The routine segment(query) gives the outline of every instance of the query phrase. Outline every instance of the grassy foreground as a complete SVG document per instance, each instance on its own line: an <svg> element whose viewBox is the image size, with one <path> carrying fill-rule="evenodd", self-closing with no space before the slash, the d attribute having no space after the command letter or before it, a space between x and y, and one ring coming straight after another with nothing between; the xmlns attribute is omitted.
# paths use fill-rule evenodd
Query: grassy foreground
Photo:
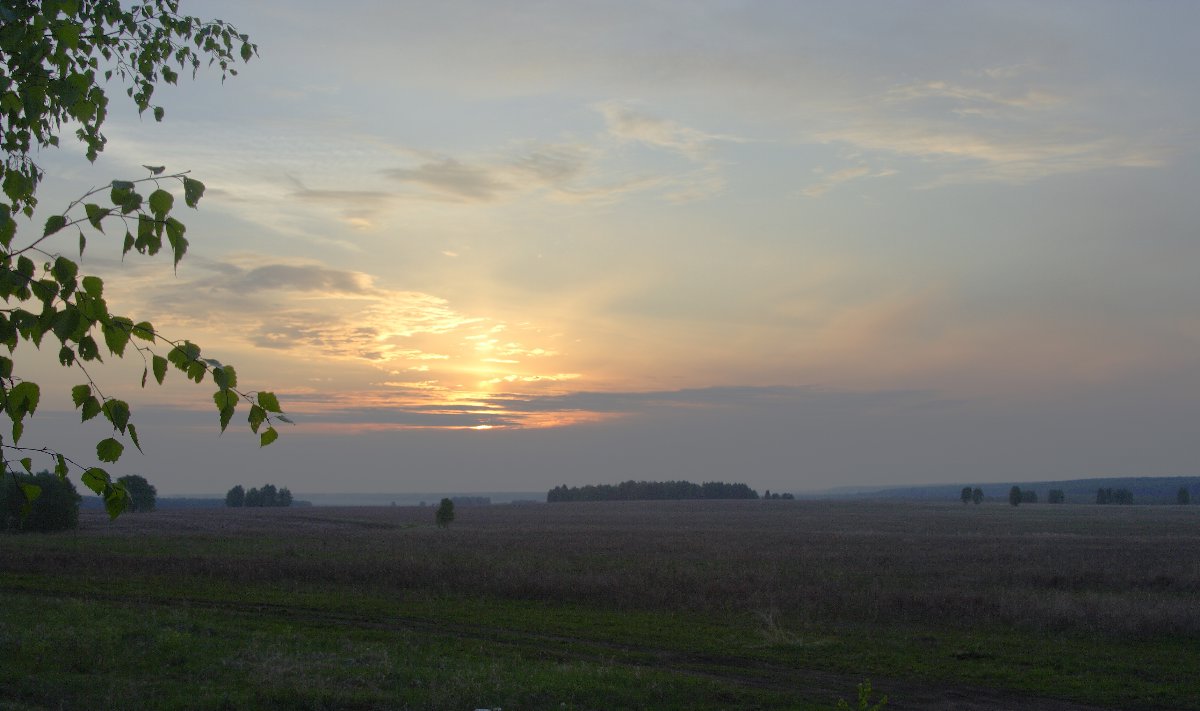
<svg viewBox="0 0 1200 711"><path fill-rule="evenodd" d="M0 708L321 709L709 709L742 708L833 709L839 697L854 701L856 683L869 676L892 708L1200 708L1200 507L978 506L883 503L739 502L616 502L462 509L449 530L434 528L432 508L208 510L127 515L112 523L85 513L80 531L65 534L0 536L0 636L6 655L0 670Z"/></svg>

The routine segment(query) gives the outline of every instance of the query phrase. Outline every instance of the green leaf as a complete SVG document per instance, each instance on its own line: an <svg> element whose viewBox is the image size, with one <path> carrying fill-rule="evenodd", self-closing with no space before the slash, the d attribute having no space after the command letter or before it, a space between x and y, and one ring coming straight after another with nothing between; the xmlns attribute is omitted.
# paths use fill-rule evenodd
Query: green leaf
<svg viewBox="0 0 1200 711"><path fill-rule="evenodd" d="M184 176L183 181L185 196L185 203L190 207L196 207L205 190L205 185L200 181Z"/></svg>
<svg viewBox="0 0 1200 711"><path fill-rule="evenodd" d="M56 454L55 457L56 461L54 473L61 478L65 478L68 474L68 469L65 458L62 454Z"/></svg>
<svg viewBox="0 0 1200 711"><path fill-rule="evenodd" d="M141 452L143 451L141 447L136 428L134 424L130 423L128 426L128 432L131 439L137 449Z"/></svg>
<svg viewBox="0 0 1200 711"><path fill-rule="evenodd" d="M31 503L37 499L41 495L42 491L41 487L35 484L24 482L19 482L20 489L27 503Z"/></svg>
<svg viewBox="0 0 1200 711"><path fill-rule="evenodd" d="M97 455L100 461L112 463L118 461L122 454L125 446L115 439L110 437L103 440L97 444Z"/></svg>
<svg viewBox="0 0 1200 711"><path fill-rule="evenodd" d="M101 325L106 344L110 351L119 357L123 357L124 350L130 339L130 335L133 328L132 320L122 317L115 317L109 323Z"/></svg>
<svg viewBox="0 0 1200 711"><path fill-rule="evenodd" d="M126 430L130 415L129 405L122 400L111 399L104 402L102 410L105 416L114 426L117 429L124 433Z"/></svg>
<svg viewBox="0 0 1200 711"><path fill-rule="evenodd" d="M125 237L122 252L122 257L135 246L135 239L131 233L127 231Z"/></svg>
<svg viewBox="0 0 1200 711"><path fill-rule="evenodd" d="M98 399L94 396L90 396L84 403L81 409L81 421L85 422L95 417L102 412L102 407Z"/></svg>
<svg viewBox="0 0 1200 711"><path fill-rule="evenodd" d="M12 218L10 209L8 205L0 205L0 246L7 248L15 235L16 227L16 221Z"/></svg>
<svg viewBox="0 0 1200 711"><path fill-rule="evenodd" d="M174 218L167 218L165 225L168 241L172 248L173 252L175 266L183 258L189 244L188 240L183 236L186 229L185 225Z"/></svg>
<svg viewBox="0 0 1200 711"><path fill-rule="evenodd" d="M165 112L162 106L155 106L153 110L153 114L156 121L160 122L164 119Z"/></svg>
<svg viewBox="0 0 1200 711"><path fill-rule="evenodd" d="M19 420L14 420L12 428L12 436L14 444L19 443L23 430L23 423Z"/></svg>
<svg viewBox="0 0 1200 711"><path fill-rule="evenodd" d="M98 298L102 296L103 292L103 282L101 278L94 276L86 276L80 281L85 292L90 295Z"/></svg>
<svg viewBox="0 0 1200 711"><path fill-rule="evenodd" d="M260 435L260 447L265 447L278 439L278 432L271 426Z"/></svg>
<svg viewBox="0 0 1200 711"><path fill-rule="evenodd" d="M168 366L168 362L166 358L155 354L152 359L152 368L155 379L160 386L163 383Z"/></svg>
<svg viewBox="0 0 1200 711"><path fill-rule="evenodd" d="M66 217L62 215L53 215L47 219L44 231L43 236L49 236L61 230L67 223Z"/></svg>
<svg viewBox="0 0 1200 711"><path fill-rule="evenodd" d="M55 260L54 264L51 271L55 279L65 288L69 286L73 288L78 269L78 265L73 261L59 255Z"/></svg>
<svg viewBox="0 0 1200 711"><path fill-rule="evenodd" d="M40 397L40 388L36 383L29 381L22 381L11 388L8 392L6 409L14 420L19 420L27 414L33 414L37 407Z"/></svg>
<svg viewBox="0 0 1200 711"><path fill-rule="evenodd" d="M100 360L99 349L97 344L91 336L87 335L82 337L79 341L78 352L81 359L85 361Z"/></svg>
<svg viewBox="0 0 1200 711"><path fill-rule="evenodd" d="M258 405L254 403L251 407L248 417L248 422L252 431L257 434L260 427L267 417L266 411Z"/></svg>
<svg viewBox="0 0 1200 711"><path fill-rule="evenodd" d="M223 390L237 387L237 375L232 365L224 365L212 368L212 375L215 383Z"/></svg>
<svg viewBox="0 0 1200 711"><path fill-rule="evenodd" d="M117 518L120 514L126 510L129 502L128 492L124 487L118 484L105 487L102 495L104 500L105 508L111 520Z"/></svg>
<svg viewBox="0 0 1200 711"><path fill-rule="evenodd" d="M110 199L114 206L120 207L124 205L134 191L134 183L127 181L122 181L114 180L111 185Z"/></svg>
<svg viewBox="0 0 1200 711"><path fill-rule="evenodd" d="M174 198L172 194L162 189L157 189L148 197L148 202L150 209L158 219L163 219L171 209L173 205Z"/></svg>
<svg viewBox="0 0 1200 711"><path fill-rule="evenodd" d="M83 28L79 25L72 22L62 22L54 26L53 35L61 46L58 51L62 51L62 47L72 51L78 49L80 37Z"/></svg>
<svg viewBox="0 0 1200 711"><path fill-rule="evenodd" d="M20 460L20 462L26 471L26 472L32 474L32 459L28 457L25 457Z"/></svg>
<svg viewBox="0 0 1200 711"><path fill-rule="evenodd" d="M98 231L103 232L102 225L103 218L109 215L110 211L92 203L89 203L84 206L89 223Z"/></svg>
<svg viewBox="0 0 1200 711"><path fill-rule="evenodd" d="M151 343L155 342L156 338L153 326L148 321L142 321L133 326L131 335L140 339Z"/></svg>
<svg viewBox="0 0 1200 711"><path fill-rule="evenodd" d="M106 471L97 467L93 467L84 471L81 478L82 483L96 494L102 494L110 484L110 477Z"/></svg>
<svg viewBox="0 0 1200 711"><path fill-rule="evenodd" d="M82 407L83 405L91 395L91 386L88 384L82 384L73 387L71 392L73 401L76 408Z"/></svg>
<svg viewBox="0 0 1200 711"><path fill-rule="evenodd" d="M185 341L185 342L172 348L167 357L170 363L180 370L186 372L191 365L200 358L201 349L191 342Z"/></svg>
<svg viewBox="0 0 1200 711"><path fill-rule="evenodd" d="M86 239L81 229L79 232L79 255L81 259L86 247Z"/></svg>
<svg viewBox="0 0 1200 711"><path fill-rule="evenodd" d="M258 404L265 410L269 412L279 413L283 412L276 396L271 392L265 391L261 391L257 393Z"/></svg>
<svg viewBox="0 0 1200 711"><path fill-rule="evenodd" d="M187 373L187 377L197 383L202 382L204 376L207 371L207 369L204 363L200 361L194 361L188 366Z"/></svg>
<svg viewBox="0 0 1200 711"><path fill-rule="evenodd" d="M220 389L214 392L213 398L218 410L223 410L235 407L239 399L236 393L226 389Z"/></svg>

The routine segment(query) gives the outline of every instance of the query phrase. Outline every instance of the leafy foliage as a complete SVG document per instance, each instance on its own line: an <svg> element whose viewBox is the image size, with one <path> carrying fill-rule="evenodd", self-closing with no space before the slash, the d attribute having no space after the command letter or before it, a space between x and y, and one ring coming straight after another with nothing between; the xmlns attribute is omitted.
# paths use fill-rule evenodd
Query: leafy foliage
<svg viewBox="0 0 1200 711"><path fill-rule="evenodd" d="M165 110L151 101L159 82L176 83L181 70L196 73L204 64L218 66L223 78L236 74L236 59L247 61L258 52L247 36L220 20L205 21L179 13L179 0L147 0L126 8L117 0L12 0L0 5L0 143L5 155L0 167L0 299L0 345L7 346L9 357L0 356L0 405L12 422L11 439L0 436L3 471L11 471L9 455L39 452L54 458L54 474L64 479L71 465L82 471L82 484L103 496L109 515L116 516L129 505L129 491L100 467L87 467L45 446L27 447L20 444L26 418L34 414L41 399L41 386L18 375L15 361L18 344L54 344L60 365L79 371L85 380L70 390L83 422L103 416L113 432L96 444L96 459L103 463L117 463L130 444L142 449L128 402L104 393L88 371L106 355L116 358L140 356L144 364L142 387L151 376L161 385L171 365L198 384L209 374L218 388L213 396L223 432L241 403L249 405L248 425L265 447L278 437L274 421L287 421L273 393L241 391L233 367L203 356L197 344L164 336L152 324L110 312L100 277L81 274L78 262L50 248L53 236L77 232L80 259L91 234L122 237L122 257L133 251L152 257L167 249L176 266L188 249L185 224L178 218L176 193L182 193L184 206L196 208L206 185L184 173L167 174L163 166L145 166L149 174L133 180L116 180L91 190L45 221L44 226L24 242L17 241L18 219L32 219L43 171L32 159L37 150L59 146L62 125L72 124L89 160L94 160L107 143L101 128L108 111L107 87L119 83L140 112L150 111L161 122ZM28 502L36 500L40 484L21 485ZM29 474L32 460L27 455L18 461Z"/></svg>
<svg viewBox="0 0 1200 711"><path fill-rule="evenodd" d="M6 478L0 484L0 530L8 529L46 532L73 529L78 525L80 497L71 481L50 472L45 471L35 474L21 474Z"/></svg>

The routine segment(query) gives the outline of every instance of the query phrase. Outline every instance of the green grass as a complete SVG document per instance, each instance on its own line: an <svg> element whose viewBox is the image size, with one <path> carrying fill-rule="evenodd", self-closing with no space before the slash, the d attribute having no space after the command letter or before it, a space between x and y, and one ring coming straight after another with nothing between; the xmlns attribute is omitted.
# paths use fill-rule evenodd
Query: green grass
<svg viewBox="0 0 1200 711"><path fill-rule="evenodd" d="M308 509L301 512L175 512L123 517L114 524L87 518L77 534L0 536L0 640L8 654L0 672L0 708L370 708L689 708L831 708L865 677L898 708L921 708L955 698L973 698L985 708L1049 708L1062 699L1110 707L1200 709L1194 670L1200 666L1194 611L1200 573L1191 562L1197 521L1160 508L1108 518L1073 509L1031 511L919 506L777 506L596 504L463 510L450 530L438 531L415 509ZM1105 552L1106 566L1080 564L1098 549Z"/></svg>

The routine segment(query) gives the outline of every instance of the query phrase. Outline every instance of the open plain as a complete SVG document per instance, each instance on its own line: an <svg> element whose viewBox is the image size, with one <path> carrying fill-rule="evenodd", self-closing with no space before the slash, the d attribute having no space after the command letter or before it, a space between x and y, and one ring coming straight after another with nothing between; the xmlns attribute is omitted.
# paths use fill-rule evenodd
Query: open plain
<svg viewBox="0 0 1200 711"><path fill-rule="evenodd" d="M1 708L615 709L832 708L866 678L890 700L885 708L1035 709L1135 708L1200 709L1200 507L781 501L583 503L461 508L449 529L434 527L432 507L189 510L124 515L115 521L85 511L78 532L0 536L0 635L7 653L0 678Z"/></svg>

